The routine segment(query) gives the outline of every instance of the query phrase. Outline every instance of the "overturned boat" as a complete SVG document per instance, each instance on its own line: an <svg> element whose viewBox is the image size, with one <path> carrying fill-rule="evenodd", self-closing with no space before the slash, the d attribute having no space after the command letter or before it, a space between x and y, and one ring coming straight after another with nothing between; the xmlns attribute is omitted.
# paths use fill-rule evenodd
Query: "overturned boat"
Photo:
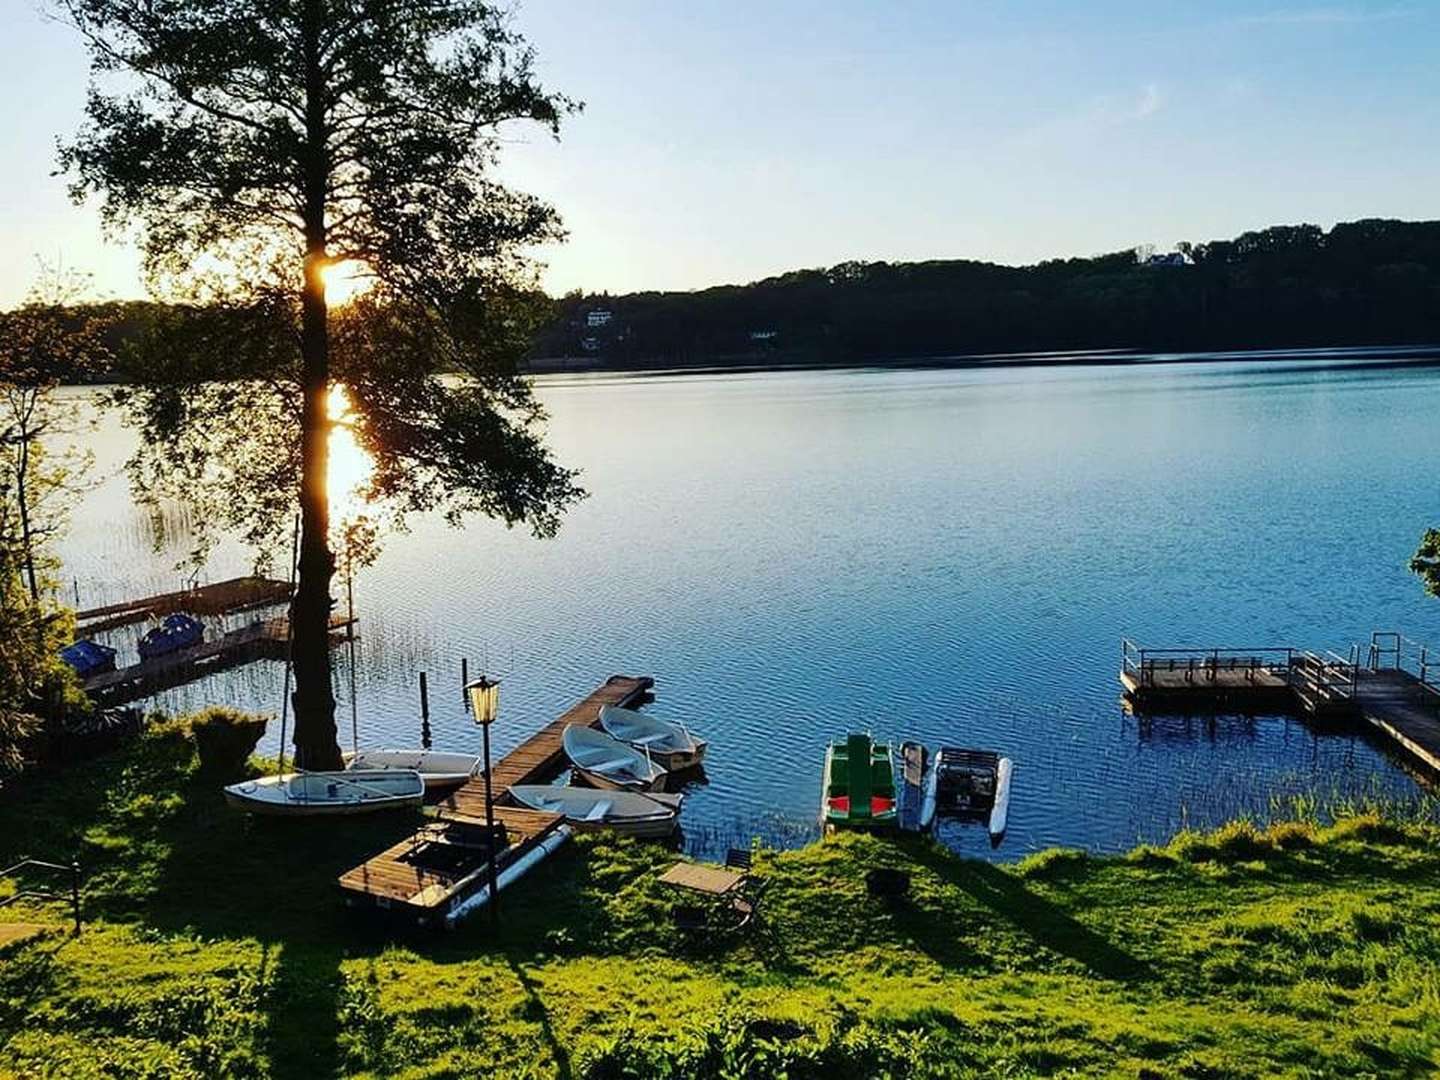
<svg viewBox="0 0 1440 1080"><path fill-rule="evenodd" d="M657 790L663 787L667 773L646 754L602 732L580 725L570 724L565 727L562 737L564 751L574 767L587 781L601 788L641 792Z"/></svg>
<svg viewBox="0 0 1440 1080"><path fill-rule="evenodd" d="M683 724L669 721L648 713L620 707L606 705L599 708L599 722L604 731L620 741L645 752L656 762L670 772L698 766L702 763L708 744L705 740L696 738Z"/></svg>
<svg viewBox="0 0 1440 1080"><path fill-rule="evenodd" d="M418 772L426 789L431 790L457 786L482 772L482 762L480 756L461 753L420 749L379 748L345 755L346 771L389 770L394 769Z"/></svg>
<svg viewBox="0 0 1440 1080"><path fill-rule="evenodd" d="M608 829L631 836L652 838L669 836L677 828L683 795L656 793L642 794L638 792L544 785L517 785L509 789L508 794L523 806L539 811L562 814L570 824L578 829Z"/></svg>
<svg viewBox="0 0 1440 1080"><path fill-rule="evenodd" d="M296 817L349 815L421 806L425 785L419 772L400 769L301 772L262 777L224 787L225 800L232 807L252 814Z"/></svg>

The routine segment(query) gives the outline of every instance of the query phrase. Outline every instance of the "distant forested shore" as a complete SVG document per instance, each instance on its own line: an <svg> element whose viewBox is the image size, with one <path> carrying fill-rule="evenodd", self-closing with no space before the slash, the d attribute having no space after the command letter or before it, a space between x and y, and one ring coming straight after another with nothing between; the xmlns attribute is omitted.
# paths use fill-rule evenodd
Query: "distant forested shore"
<svg viewBox="0 0 1440 1080"><path fill-rule="evenodd" d="M969 260L843 263L827 269L798 270L757 282L684 292L571 294L559 299L531 297L542 310L527 362L532 371L739 368L861 364L885 360L947 363L988 356L1007 356L1006 362L1059 363L1108 351L1186 352L1440 343L1440 223L1369 219L1338 224L1328 231L1312 225L1275 226L1226 240L1179 244L1169 253L1139 249L1018 267ZM73 381L125 380L128 364L146 364L145 350L127 349L161 321L173 332L175 309L140 300L91 305L84 312L102 314L117 366ZM226 338L211 328L195 337L210 347ZM215 356L218 378L230 366Z"/></svg>
<svg viewBox="0 0 1440 1080"><path fill-rule="evenodd" d="M1275 226L1224 240L1179 244L1169 253L1139 249L1018 267L968 260L903 263L848 262L826 269L799 270L746 285L729 285L688 292L567 295L531 350L534 370L778 366L1101 350L1202 351L1440 342L1440 223L1371 219L1338 224L1328 231L1312 225Z"/></svg>

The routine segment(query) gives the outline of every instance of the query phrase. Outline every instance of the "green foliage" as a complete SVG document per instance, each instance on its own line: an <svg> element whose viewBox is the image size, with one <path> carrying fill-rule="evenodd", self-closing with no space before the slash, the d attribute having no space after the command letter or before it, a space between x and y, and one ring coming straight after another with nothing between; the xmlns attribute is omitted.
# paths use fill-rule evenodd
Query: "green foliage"
<svg viewBox="0 0 1440 1080"><path fill-rule="evenodd" d="M334 877L415 828L413 816L321 823L247 821L224 806L218 782L198 769L186 722L158 723L118 752L25 786L0 805L0 853L78 854L87 868L89 925L78 942L56 934L11 949L0 964L0 1076L87 1077L562 1077L1273 1077L1432 1075L1440 1066L1440 839L1436 827L1363 814L1332 825L1237 826L1118 858L1040 852L1018 869L960 859L923 841L845 835L789 852L756 851L756 873L770 880L765 913L775 935L682 948L668 926L675 895L655 880L676 855L657 845L597 836L579 838L504 894L498 933L480 918L447 935L420 935L344 914ZM865 871L880 864L910 871L913 890L904 905L878 903L866 895ZM64 907L40 905L15 917L63 923Z"/></svg>
<svg viewBox="0 0 1440 1080"><path fill-rule="evenodd" d="M1430 528L1423 535L1419 546L1410 563L1410 570L1421 578L1426 592L1431 596L1440 597L1440 529Z"/></svg>
<svg viewBox="0 0 1440 1080"><path fill-rule="evenodd" d="M233 778L243 770L266 729L267 718L243 712L230 707L210 706L191 719L190 728L201 768L217 777Z"/></svg>

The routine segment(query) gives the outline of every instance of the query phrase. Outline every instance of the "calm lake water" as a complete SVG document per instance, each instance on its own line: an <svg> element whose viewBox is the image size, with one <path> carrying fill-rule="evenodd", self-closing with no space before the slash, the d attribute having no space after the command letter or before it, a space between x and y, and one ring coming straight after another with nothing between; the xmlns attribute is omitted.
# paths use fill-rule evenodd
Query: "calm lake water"
<svg viewBox="0 0 1440 1080"><path fill-rule="evenodd" d="M1120 709L1117 678L1121 635L1149 644L1292 645L1343 650L1381 627L1440 644L1440 602L1426 599L1405 566L1423 528L1440 521L1440 367L1360 364L1334 358L1196 364L540 378L554 448L594 493L550 543L479 521L463 532L421 519L354 580L362 628L355 681L361 743L415 745L419 736L417 672L429 672L436 747L478 748L459 693L461 657L504 677L497 748L515 745L614 671L655 676L658 711L684 720L712 740L706 783L694 785L684 813L688 847L708 852L755 832L783 844L812 836L824 742L849 730L1002 750L1018 763L1004 859L1056 843L1109 851L1299 798L1414 797L1417 784L1378 746L1356 732L1318 732L1287 718L1133 719ZM130 505L120 469L134 437L107 417L89 438L105 480L81 506L62 556L84 606L177 585L184 519L170 520L171 548L156 553L152 526ZM162 695L155 703L177 711L213 701L278 712L282 665L263 662ZM335 654L342 740L349 744L349 676L343 649ZM216 581L248 569L243 551L223 549L203 575ZM981 830L948 826L945 840L968 854L989 851ZM133 657L134 630L115 635Z"/></svg>

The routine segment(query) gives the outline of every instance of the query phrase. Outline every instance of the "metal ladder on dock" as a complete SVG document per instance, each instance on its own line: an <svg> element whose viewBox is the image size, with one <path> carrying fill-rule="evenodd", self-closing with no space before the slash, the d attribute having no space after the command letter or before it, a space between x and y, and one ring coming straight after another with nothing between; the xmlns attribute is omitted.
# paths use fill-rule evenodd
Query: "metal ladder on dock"
<svg viewBox="0 0 1440 1080"><path fill-rule="evenodd" d="M1311 716L1332 715L1353 711L1358 671L1359 647L1353 645L1348 659L1330 651L1320 654L1302 650L1296 650L1290 668L1289 681L1296 698L1305 712Z"/></svg>

